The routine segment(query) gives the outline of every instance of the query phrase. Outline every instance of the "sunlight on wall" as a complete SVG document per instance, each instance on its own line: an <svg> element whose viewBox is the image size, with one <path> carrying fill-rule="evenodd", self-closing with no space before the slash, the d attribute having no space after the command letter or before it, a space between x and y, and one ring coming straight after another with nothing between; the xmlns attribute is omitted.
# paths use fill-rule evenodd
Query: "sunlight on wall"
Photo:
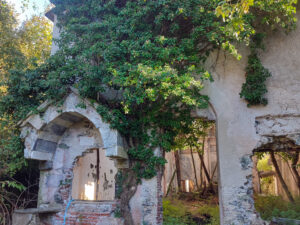
<svg viewBox="0 0 300 225"><path fill-rule="evenodd" d="M190 192L190 184L189 186L190 181L189 180L185 180L185 188L186 192Z"/></svg>
<svg viewBox="0 0 300 225"><path fill-rule="evenodd" d="M95 182L88 182L88 184L85 184L85 189L84 193L85 191L84 195L85 195L84 199L87 200L95 200Z"/></svg>

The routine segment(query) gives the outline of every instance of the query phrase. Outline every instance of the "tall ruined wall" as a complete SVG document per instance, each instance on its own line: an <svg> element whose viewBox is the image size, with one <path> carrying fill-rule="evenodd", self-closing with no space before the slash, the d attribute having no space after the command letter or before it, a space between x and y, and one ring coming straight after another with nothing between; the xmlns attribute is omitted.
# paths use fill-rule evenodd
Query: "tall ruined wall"
<svg viewBox="0 0 300 225"><path fill-rule="evenodd" d="M269 102L267 106L260 106L248 108L246 102L239 97L242 85L245 81L245 70L248 53L246 49L239 49L242 53L243 57L239 62L231 56L222 52L216 52L211 57L207 66L210 71L212 71L214 82L207 84L204 93L210 97L210 101L216 113L217 121L217 131L220 181L219 189L220 193L221 218L222 224L261 224L262 222L257 219L253 205L252 190L252 171L251 173L252 162L250 157L254 148L269 136L276 136L290 134L296 134L300 132L300 124L298 120L300 112L300 28L299 25L296 30L287 35L280 33L271 34L266 41L266 51L260 53L260 57L264 66L269 69L272 75L267 82L268 93L266 97L268 98ZM260 133L261 122L269 125L264 133ZM281 124L277 121L281 119Z"/></svg>

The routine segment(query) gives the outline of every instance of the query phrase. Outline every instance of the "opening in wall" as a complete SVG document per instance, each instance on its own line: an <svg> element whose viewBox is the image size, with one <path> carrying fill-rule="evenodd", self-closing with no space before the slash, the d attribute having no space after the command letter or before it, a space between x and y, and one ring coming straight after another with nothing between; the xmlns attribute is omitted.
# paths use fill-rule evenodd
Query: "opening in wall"
<svg viewBox="0 0 300 225"><path fill-rule="evenodd" d="M189 134L180 134L176 139L176 144L173 151L164 153L167 161L165 165L164 175L162 181L162 186L164 194L164 198L163 202L164 208L164 221L168 224L173 224L173 220L183 222L179 224L220 224L219 212L218 189L218 164L216 138L216 129L215 122L202 119L195 119L192 126L193 132ZM176 212L180 212L179 216Z"/></svg>
<svg viewBox="0 0 300 225"><path fill-rule="evenodd" d="M114 166L114 162L112 160L105 156L105 153L103 149L92 149L85 152L82 156L78 158L73 169L72 194L72 198L78 200L91 200L89 201L98 200L114 200L115 196L115 175L118 169Z"/></svg>
<svg viewBox="0 0 300 225"><path fill-rule="evenodd" d="M284 136L271 137L270 142L254 150L253 161L253 183L254 197L256 209L264 220L271 220L276 223L281 222L278 224L298 224L300 219L300 203L299 199L300 195L300 146L296 145L294 141Z"/></svg>

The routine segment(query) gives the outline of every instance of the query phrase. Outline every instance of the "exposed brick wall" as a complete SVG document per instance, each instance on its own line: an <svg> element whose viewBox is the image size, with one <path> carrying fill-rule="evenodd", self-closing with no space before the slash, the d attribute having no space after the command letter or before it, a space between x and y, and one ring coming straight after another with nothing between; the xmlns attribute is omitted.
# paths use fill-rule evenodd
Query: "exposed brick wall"
<svg viewBox="0 0 300 225"><path fill-rule="evenodd" d="M118 201L81 201L73 200L68 209L66 219L66 225L123 225L123 220L115 217L114 213L118 206ZM57 192L55 196L55 201L58 203L62 203L63 207L62 211L58 213L50 215L41 216L41 225L63 225L65 210L71 198L71 190L72 186L73 172L72 168L63 170L63 179L60 184Z"/></svg>
<svg viewBox="0 0 300 225"><path fill-rule="evenodd" d="M68 209L66 220L66 225L123 225L123 220L115 217L114 213L119 203L115 201L102 202L82 201L73 201ZM41 225L62 225L64 220L64 216L65 212L61 210L61 212L55 214L51 216L41 217Z"/></svg>
<svg viewBox="0 0 300 225"><path fill-rule="evenodd" d="M66 222L67 225L112 225L116 224L120 225L124 223L120 218L115 218L114 213L116 209L118 203L114 201L108 202L93 202L77 201L73 201L70 206L68 210ZM64 211L56 214L53 218L53 225L61 225L64 220Z"/></svg>

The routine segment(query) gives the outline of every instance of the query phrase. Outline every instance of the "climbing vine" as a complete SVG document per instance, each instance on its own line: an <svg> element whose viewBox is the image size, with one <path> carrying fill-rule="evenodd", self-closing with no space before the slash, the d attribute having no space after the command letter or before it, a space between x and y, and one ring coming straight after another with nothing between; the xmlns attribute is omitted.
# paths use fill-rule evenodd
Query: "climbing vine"
<svg viewBox="0 0 300 225"><path fill-rule="evenodd" d="M136 182L143 178L150 178L156 175L157 171L165 162L164 158L154 153L157 147L169 152L175 144L178 133L186 134L193 133L191 111L196 108L206 108L208 104L208 97L201 94L205 80L212 80L209 72L205 68L205 62L211 52L217 49L223 49L239 59L241 57L234 45L238 43L250 44L258 30L263 24L272 28L281 27L288 29L295 24L296 0L273 1L259 0L224 1L218 0L101 0L53 0L61 31L60 38L57 42L60 48L47 62L36 69L19 70L11 71L9 79L2 85L6 87L7 93L1 97L0 108L1 115L9 115L16 122L25 117L28 112L36 109L39 104L48 99L58 103L68 92L70 87L76 87L82 97L86 97L99 104L97 111L110 126L118 131L127 139L130 162L130 171L134 171ZM241 94L251 104L265 104L266 100L262 96L266 91L263 81L270 75L260 62L254 49L249 58L246 83L243 87ZM128 189L129 195L122 195L127 203L133 189L127 188L134 183L131 176L123 180L123 188ZM125 221L130 224L131 218ZM127 214L126 209L122 214Z"/></svg>
<svg viewBox="0 0 300 225"><path fill-rule="evenodd" d="M246 82L242 85L242 89L240 95L243 98L248 101L248 106L255 105L260 105L258 104L266 105L268 101L264 96L267 92L267 88L265 83L267 79L271 74L268 69L265 68L262 64L257 52L259 48L260 49L264 49L264 46L262 42L264 37L263 33L259 33L254 36L250 45L250 49L251 53L248 57L248 64L246 68Z"/></svg>

